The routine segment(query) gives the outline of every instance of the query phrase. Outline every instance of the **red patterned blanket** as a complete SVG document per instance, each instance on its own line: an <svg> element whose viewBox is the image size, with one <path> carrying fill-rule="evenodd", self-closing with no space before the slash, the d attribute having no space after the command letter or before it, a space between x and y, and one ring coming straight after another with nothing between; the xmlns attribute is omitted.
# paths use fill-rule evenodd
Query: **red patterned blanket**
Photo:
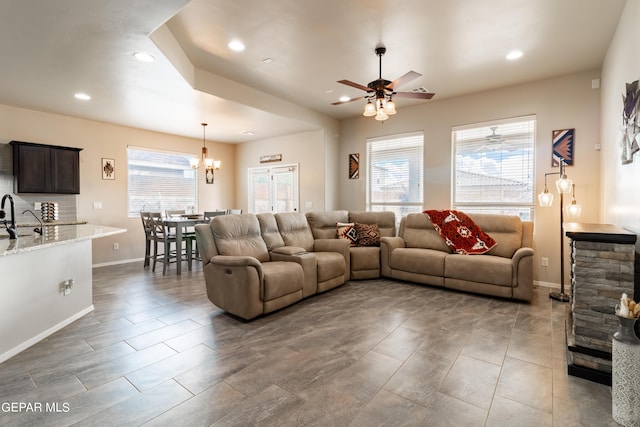
<svg viewBox="0 0 640 427"><path fill-rule="evenodd" d="M425 210L423 213L429 217L434 227L445 242L455 253L462 254L482 254L487 252L493 248L496 244L495 240L489 235L481 230L469 216L462 212L454 210Z"/></svg>

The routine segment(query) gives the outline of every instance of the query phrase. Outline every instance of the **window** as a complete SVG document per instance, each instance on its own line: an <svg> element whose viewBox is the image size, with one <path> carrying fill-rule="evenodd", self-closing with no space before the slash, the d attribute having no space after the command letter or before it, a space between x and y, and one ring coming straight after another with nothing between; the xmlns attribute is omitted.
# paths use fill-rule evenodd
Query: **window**
<svg viewBox="0 0 640 427"><path fill-rule="evenodd" d="M423 132L367 139L367 178L366 211L394 211L397 219L411 212L421 212L423 201Z"/></svg>
<svg viewBox="0 0 640 427"><path fill-rule="evenodd" d="M453 156L453 176L452 208L470 212L499 213L519 216L524 220L532 220L534 207L534 178L535 116L517 118L474 125L454 127L452 131Z"/></svg>
<svg viewBox="0 0 640 427"><path fill-rule="evenodd" d="M159 151L148 149L128 147L128 217L139 217L139 211L157 211L189 209L197 210L197 170L191 168L189 161L193 154Z"/></svg>

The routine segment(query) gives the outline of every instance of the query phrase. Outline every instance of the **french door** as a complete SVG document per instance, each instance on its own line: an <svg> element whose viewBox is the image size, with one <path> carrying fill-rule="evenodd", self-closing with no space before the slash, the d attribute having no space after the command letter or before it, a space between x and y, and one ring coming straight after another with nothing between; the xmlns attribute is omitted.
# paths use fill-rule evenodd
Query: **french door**
<svg viewBox="0 0 640 427"><path fill-rule="evenodd" d="M249 169L249 192L248 190L249 199L248 204L249 208L249 212L255 213L268 212L276 213L283 212L291 212L299 210L298 191L298 183L299 179L298 164L292 165L283 165L276 167L261 167Z"/></svg>

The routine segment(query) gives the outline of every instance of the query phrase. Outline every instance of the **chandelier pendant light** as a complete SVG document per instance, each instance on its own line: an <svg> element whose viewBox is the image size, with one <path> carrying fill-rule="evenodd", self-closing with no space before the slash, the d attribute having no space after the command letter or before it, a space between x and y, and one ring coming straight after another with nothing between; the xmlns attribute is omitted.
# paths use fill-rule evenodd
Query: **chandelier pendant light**
<svg viewBox="0 0 640 427"><path fill-rule="evenodd" d="M206 183L213 184L214 177L213 172L215 170L219 170L221 166L221 161L213 159L208 156L208 150L206 146L206 129L207 123L201 123L203 130L203 145L200 158L196 157L190 159L190 164L193 169L198 169L201 164L205 166L206 171L205 175L206 179Z"/></svg>

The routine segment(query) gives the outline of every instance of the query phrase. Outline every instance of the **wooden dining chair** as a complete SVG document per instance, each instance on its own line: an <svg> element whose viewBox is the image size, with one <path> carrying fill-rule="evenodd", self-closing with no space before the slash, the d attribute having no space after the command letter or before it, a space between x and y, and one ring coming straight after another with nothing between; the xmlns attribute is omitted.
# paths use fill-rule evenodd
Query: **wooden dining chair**
<svg viewBox="0 0 640 427"><path fill-rule="evenodd" d="M151 242L153 241L152 230L153 226L151 222L150 212L145 211L141 211L140 214L144 232L145 234L145 254L143 268L148 267L152 258L151 251Z"/></svg>
<svg viewBox="0 0 640 427"><path fill-rule="evenodd" d="M185 248L181 248L176 247L176 235L169 230L159 212L151 212L150 215L152 227L152 233L154 245L154 253L152 257L153 261L152 270L155 272L156 263L161 260L163 264L163 275L165 275L169 264L176 261L176 255L178 250L182 251L182 255L186 255L186 261L188 261L189 269L191 269L193 255L192 246L194 239L187 235L183 235L183 240L185 243ZM158 244L162 243L162 251L159 253Z"/></svg>
<svg viewBox="0 0 640 427"><path fill-rule="evenodd" d="M227 214L242 214L242 209L229 209L227 212Z"/></svg>
<svg viewBox="0 0 640 427"><path fill-rule="evenodd" d="M225 210L218 210L214 211L204 211L203 215L204 219L210 221L213 217L222 215L226 215L227 211Z"/></svg>

